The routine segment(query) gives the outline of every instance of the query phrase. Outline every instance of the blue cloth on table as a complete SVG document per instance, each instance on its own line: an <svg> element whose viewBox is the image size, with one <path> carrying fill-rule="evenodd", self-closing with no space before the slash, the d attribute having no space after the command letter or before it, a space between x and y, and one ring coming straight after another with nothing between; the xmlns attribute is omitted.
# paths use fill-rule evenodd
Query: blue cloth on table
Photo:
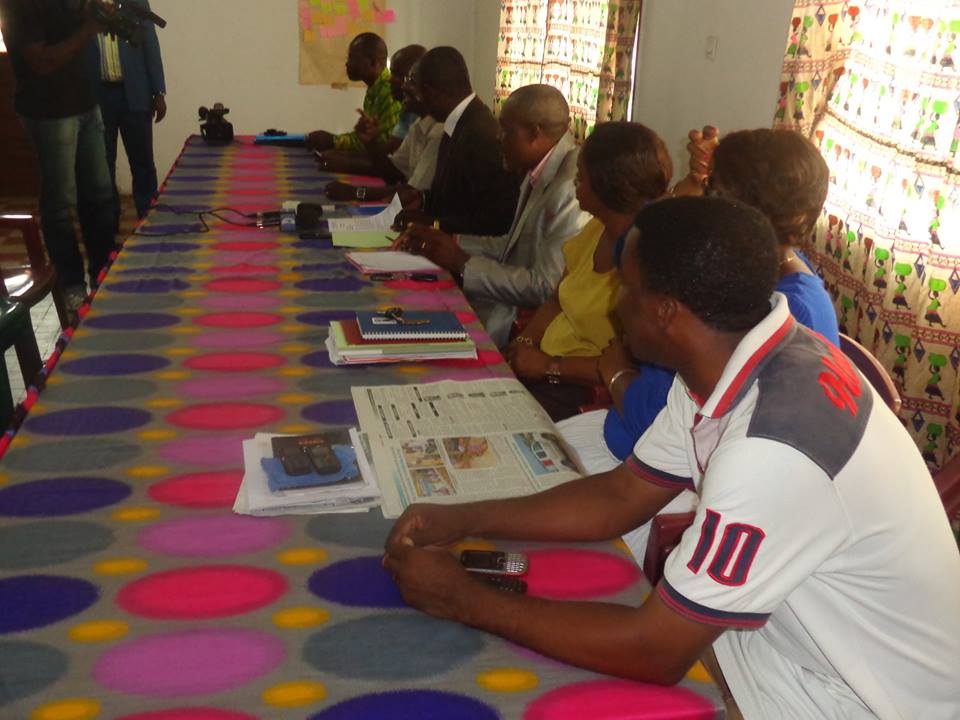
<svg viewBox="0 0 960 720"><path fill-rule="evenodd" d="M292 476L286 473L280 459L269 457L261 459L261 466L267 476L270 492L277 492L344 483L359 479L359 472L353 447L346 445L332 445L333 450L341 465L341 470L337 473L321 475L315 472L296 476Z"/></svg>

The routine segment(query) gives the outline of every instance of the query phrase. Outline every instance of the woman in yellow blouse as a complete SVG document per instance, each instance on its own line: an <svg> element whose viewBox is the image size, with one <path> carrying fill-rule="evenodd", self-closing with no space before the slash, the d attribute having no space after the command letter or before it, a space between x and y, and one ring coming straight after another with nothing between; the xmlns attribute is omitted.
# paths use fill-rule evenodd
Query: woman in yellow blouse
<svg viewBox="0 0 960 720"><path fill-rule="evenodd" d="M516 373L556 422L576 413L579 406L589 402L595 385L601 384L597 362L602 351L618 333L613 312L619 288L619 280L614 261L614 249L618 238L630 228L638 211L647 203L664 195L670 183L672 167L668 152L662 140L650 129L638 123L612 122L598 125L584 143L578 159L577 196L581 209L594 216L582 231L564 245L566 269L555 296L540 307L522 333L513 340L506 351L507 358Z"/></svg>

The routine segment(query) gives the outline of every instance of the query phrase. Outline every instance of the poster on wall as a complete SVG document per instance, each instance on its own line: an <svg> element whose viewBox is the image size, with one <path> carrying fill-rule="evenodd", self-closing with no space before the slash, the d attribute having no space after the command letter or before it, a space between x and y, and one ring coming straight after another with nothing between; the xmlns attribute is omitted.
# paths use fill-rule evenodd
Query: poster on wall
<svg viewBox="0 0 960 720"><path fill-rule="evenodd" d="M394 11L387 9L386 0L299 0L298 32L299 36L299 84L316 84L346 87L350 84L346 75L345 64L348 46L352 38L363 32L372 32L384 37L385 26L395 21Z"/></svg>

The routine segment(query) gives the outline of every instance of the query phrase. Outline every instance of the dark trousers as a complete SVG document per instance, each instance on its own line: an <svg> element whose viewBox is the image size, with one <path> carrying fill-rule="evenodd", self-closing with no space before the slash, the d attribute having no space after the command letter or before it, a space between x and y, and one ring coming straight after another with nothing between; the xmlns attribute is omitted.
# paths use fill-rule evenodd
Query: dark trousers
<svg viewBox="0 0 960 720"><path fill-rule="evenodd" d="M580 406L589 405L593 399L593 389L583 386L570 383L552 384L546 381L533 382L523 381L528 390L547 412L555 423L578 414Z"/></svg>
<svg viewBox="0 0 960 720"><path fill-rule="evenodd" d="M138 217L143 218L149 210L150 204L157 193L158 182L153 149L153 125L151 112L134 112L129 109L123 83L104 83L100 106L104 121L107 161L115 187L118 135L122 140L129 162L132 178L134 201Z"/></svg>
<svg viewBox="0 0 960 720"><path fill-rule="evenodd" d="M84 114L55 119L20 118L30 135L37 155L41 181L40 216L45 246L58 275L58 283L63 287L81 285L84 281L83 261L74 229L72 211L76 207L88 261L87 271L92 287L114 246L116 227L116 205L105 153L103 126L99 109L95 107Z"/></svg>

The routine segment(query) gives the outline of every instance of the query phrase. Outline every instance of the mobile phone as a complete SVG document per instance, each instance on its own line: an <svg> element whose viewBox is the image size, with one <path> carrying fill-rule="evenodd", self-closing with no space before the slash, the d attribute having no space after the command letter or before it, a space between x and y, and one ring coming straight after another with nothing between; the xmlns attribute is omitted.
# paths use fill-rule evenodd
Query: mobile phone
<svg viewBox="0 0 960 720"><path fill-rule="evenodd" d="M466 550L460 554L460 561L468 571L473 572L491 574L520 575L526 573L528 566L528 561L526 556L520 553L507 553L496 551Z"/></svg>
<svg viewBox="0 0 960 720"><path fill-rule="evenodd" d="M298 449L287 448L281 453L280 458L284 470L288 475L295 476L300 476L308 474L314 469L310 459L302 450Z"/></svg>
<svg viewBox="0 0 960 720"><path fill-rule="evenodd" d="M342 468L341 464L333 450L327 443L311 443L303 446L303 454L307 457L315 472L321 475L329 475L339 472Z"/></svg>
<svg viewBox="0 0 960 720"><path fill-rule="evenodd" d="M437 275L430 273L421 273L415 272L410 274L410 279L415 281L422 282L437 282Z"/></svg>
<svg viewBox="0 0 960 720"><path fill-rule="evenodd" d="M393 280L395 277L393 273L389 272L379 272L369 275L369 279L373 281L386 281Z"/></svg>
<svg viewBox="0 0 960 720"><path fill-rule="evenodd" d="M478 576L488 584L499 590L521 594L526 594L528 589L527 583L523 580L517 577L505 575L486 574Z"/></svg>

